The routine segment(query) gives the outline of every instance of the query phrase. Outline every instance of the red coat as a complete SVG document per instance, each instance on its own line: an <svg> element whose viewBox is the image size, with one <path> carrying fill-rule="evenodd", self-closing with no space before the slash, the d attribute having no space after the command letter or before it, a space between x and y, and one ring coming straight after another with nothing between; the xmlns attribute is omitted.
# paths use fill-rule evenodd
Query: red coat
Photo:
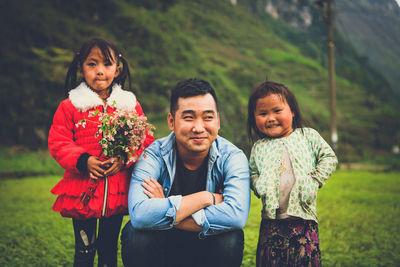
<svg viewBox="0 0 400 267"><path fill-rule="evenodd" d="M58 196L53 206L53 210L60 212L62 216L83 219L94 217L99 218L103 216L107 217L117 214L127 214L127 200L131 171L130 166L125 166L116 174L103 179L99 179L98 185L93 197L90 200L87 206L82 205L79 198L86 189L89 180L89 176L87 172L80 172L76 167L78 158L84 153L100 157L102 154L102 149L99 143L100 136L96 138L95 135L98 129L98 124L87 122L85 127L74 125L84 118L88 118L93 119L88 116L90 111L98 110L102 113L104 108L109 113L115 111L115 109L130 110L135 109L139 115L144 115L143 111L139 103L133 93L124 90L118 85L114 85L110 97L108 98L106 107L103 106L103 101L99 98L97 94L87 87L84 82L76 88L70 91L69 98L61 102L54 116L53 123L49 132L48 145L51 154L55 159L65 170L64 177L50 192ZM154 140L154 136L148 135L145 141L144 147L150 145ZM112 103L116 105L116 109L111 107Z"/></svg>

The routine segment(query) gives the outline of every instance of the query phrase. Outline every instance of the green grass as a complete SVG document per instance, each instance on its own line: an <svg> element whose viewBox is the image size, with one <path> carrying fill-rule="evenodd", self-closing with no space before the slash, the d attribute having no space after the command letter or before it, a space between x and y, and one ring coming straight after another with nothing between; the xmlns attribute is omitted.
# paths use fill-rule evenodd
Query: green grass
<svg viewBox="0 0 400 267"><path fill-rule="evenodd" d="M400 225L400 173L378 173L370 172L342 171L335 175L325 188L321 189L318 203L319 207L318 211L320 223L320 233L324 263L329 266L391 266L399 264L400 260Z"/></svg>
<svg viewBox="0 0 400 267"><path fill-rule="evenodd" d="M48 150L43 150L31 151L24 147L16 146L14 147L0 147L0 178L5 177L21 177L42 175L55 174L62 174L63 170L58 164L51 156Z"/></svg>
<svg viewBox="0 0 400 267"><path fill-rule="evenodd" d="M393 172L389 173L364 172L359 171L339 171L330 178L325 186L320 191L318 198L318 206L320 237L323 261L324 266L392 266L400 263L400 209L400 173ZM73 260L73 233L71 220L63 218L50 209L55 198L49 191L59 180L59 176L47 176L43 177L29 177L18 179L0 179L0 266L60 266L71 265ZM260 200L253 196L249 219L245 229L245 245L243 266L254 266L260 218L261 204ZM119 255L119 265L123 266ZM129 221L127 215L123 222Z"/></svg>

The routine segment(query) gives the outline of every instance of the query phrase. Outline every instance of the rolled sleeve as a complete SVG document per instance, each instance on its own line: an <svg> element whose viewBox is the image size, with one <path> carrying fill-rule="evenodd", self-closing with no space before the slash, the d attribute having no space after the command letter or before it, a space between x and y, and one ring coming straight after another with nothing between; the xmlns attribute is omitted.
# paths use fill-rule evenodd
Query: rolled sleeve
<svg viewBox="0 0 400 267"><path fill-rule="evenodd" d="M172 219L172 227L175 223L176 219L176 214L181 205L182 197L181 195L174 195L176 196L171 196L167 198L169 200L170 206L166 213L166 217L168 217Z"/></svg>
<svg viewBox="0 0 400 267"><path fill-rule="evenodd" d="M209 231L210 225L205 214L205 210L203 209L202 209L192 214L192 217L196 224L200 226L202 229L198 236L202 237L203 236Z"/></svg>
<svg viewBox="0 0 400 267"><path fill-rule="evenodd" d="M128 205L129 213L132 225L134 228L143 229L164 230L172 228L176 219L176 213L181 204L182 196L178 195L165 198L150 198L144 193L144 189L142 185L144 178L148 179L153 178L157 180L162 184L159 179L160 179L164 165L162 158L158 155L155 149L156 145L150 145L145 152L145 156L142 155L138 162L135 165L132 175L128 197Z"/></svg>
<svg viewBox="0 0 400 267"><path fill-rule="evenodd" d="M220 159L223 164L223 176L218 179L224 179L224 190L223 195L224 201L219 204L210 206L204 209L204 219L201 211L195 220L202 228L201 235L212 235L235 229L242 229L245 225L247 221L250 207L250 173L247 159L243 152L239 150L233 152Z"/></svg>

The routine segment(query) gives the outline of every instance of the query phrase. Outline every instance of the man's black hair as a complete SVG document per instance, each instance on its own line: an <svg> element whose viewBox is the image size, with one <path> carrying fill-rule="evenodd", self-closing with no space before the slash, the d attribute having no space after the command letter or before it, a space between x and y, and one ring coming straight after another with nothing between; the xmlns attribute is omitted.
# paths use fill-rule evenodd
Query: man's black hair
<svg viewBox="0 0 400 267"><path fill-rule="evenodd" d="M191 79L183 80L177 83L177 85L171 90L170 105L170 112L173 116L178 108L178 98L185 98L200 95L211 94L214 99L217 107L217 98L214 90L208 82L200 79L192 78Z"/></svg>

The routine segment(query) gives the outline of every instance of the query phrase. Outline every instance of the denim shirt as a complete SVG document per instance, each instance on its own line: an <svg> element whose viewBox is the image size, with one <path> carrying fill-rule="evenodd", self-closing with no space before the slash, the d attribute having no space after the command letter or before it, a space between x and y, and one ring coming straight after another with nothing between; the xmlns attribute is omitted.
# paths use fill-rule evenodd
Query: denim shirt
<svg viewBox="0 0 400 267"><path fill-rule="evenodd" d="M148 147L135 165L132 175L128 199L128 206L131 222L134 228L153 230L165 230L170 229L175 225L176 213L180 206L182 199L181 195L169 196L175 175L176 167L176 155L175 136L173 132L168 136L157 140ZM202 229L198 236L212 235L233 229L240 229L244 227L248 217L250 205L250 176L247 158L242 151L224 138L218 136L212 144L209 152L206 191L223 194L224 202L209 206L192 214L192 218ZM155 178L163 188L166 198L150 198L144 194L144 189L141 185L145 179Z"/></svg>

